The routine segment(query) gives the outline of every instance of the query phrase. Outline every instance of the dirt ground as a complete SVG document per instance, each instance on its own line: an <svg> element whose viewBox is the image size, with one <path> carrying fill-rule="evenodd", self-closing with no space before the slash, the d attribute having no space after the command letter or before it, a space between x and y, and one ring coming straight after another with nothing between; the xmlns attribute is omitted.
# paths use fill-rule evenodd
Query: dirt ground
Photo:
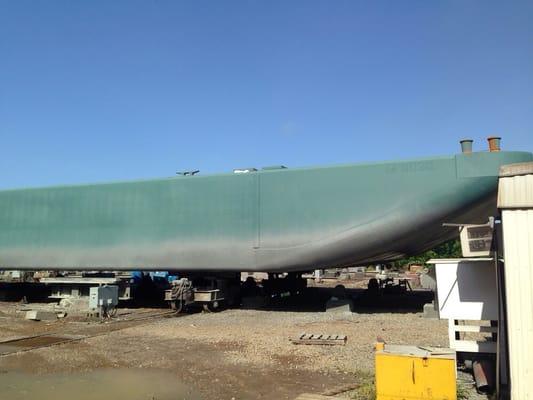
<svg viewBox="0 0 533 400"><path fill-rule="evenodd" d="M204 400L235 399L293 399L302 393L318 393L359 382L367 384L373 373L373 344L379 336L388 343L439 346L447 346L447 322L423 318L420 312L400 310L393 312L349 312L297 311L288 307L284 309L254 310L234 309L213 313L193 313L177 317L159 316L152 319L131 320L122 323L70 322L66 319L52 322L24 321L16 311L18 305L11 303L0 303L0 340L45 333L84 334L93 336L82 340L0 356L0 373L17 372L41 375L53 373L65 374L106 369L138 369L172 372L178 381L185 385ZM295 345L288 339L303 333L344 334L348 339L345 346ZM161 309L147 310L130 310L131 315L161 314ZM346 398L354 398L350 392L345 392Z"/></svg>

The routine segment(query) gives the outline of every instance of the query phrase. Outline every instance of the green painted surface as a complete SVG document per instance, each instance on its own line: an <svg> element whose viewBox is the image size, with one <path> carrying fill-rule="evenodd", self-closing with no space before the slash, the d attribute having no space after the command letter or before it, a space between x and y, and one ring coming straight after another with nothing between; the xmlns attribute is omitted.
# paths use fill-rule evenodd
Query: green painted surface
<svg viewBox="0 0 533 400"><path fill-rule="evenodd" d="M530 152L499 152L452 156L405 161L309 168L261 170L243 174L200 175L143 181L0 191L0 266L6 267L117 268L261 270L304 269L336 262L344 263L383 258L388 254L403 254L446 239L449 233L441 228L444 218L481 217L468 214L475 204L486 200L495 192L499 165L533 160ZM386 234L385 222L392 232ZM424 233L425 239L413 232Z"/></svg>
<svg viewBox="0 0 533 400"><path fill-rule="evenodd" d="M56 245L104 246L124 243L156 242L179 237L194 238L217 237L228 232L241 239L249 239L253 234L256 209L254 202L250 201L256 194L253 183L256 177L249 175L226 176L184 177L149 181L58 187L0 192L0 247L16 246L22 244L37 246Z"/></svg>

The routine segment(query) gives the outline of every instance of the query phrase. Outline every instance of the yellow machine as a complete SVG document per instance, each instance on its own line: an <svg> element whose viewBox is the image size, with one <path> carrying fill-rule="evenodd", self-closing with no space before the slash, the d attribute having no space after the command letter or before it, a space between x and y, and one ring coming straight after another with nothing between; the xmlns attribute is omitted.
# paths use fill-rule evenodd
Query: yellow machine
<svg viewBox="0 0 533 400"><path fill-rule="evenodd" d="M375 359L376 367L376 390L377 400L416 400L420 399L429 400L456 400L457 396L456 379L456 362L455 351L451 349L396 345L387 345L377 342Z"/></svg>

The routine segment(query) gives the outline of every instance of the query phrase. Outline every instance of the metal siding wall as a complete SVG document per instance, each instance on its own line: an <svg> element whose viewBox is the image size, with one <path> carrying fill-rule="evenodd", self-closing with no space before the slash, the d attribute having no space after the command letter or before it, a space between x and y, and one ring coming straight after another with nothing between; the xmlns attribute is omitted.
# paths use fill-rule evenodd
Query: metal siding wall
<svg viewBox="0 0 533 400"><path fill-rule="evenodd" d="M532 175L524 175L526 176L503 177L499 179L498 205L503 208L518 208L523 207L530 208L532 207L533 191L533 180Z"/></svg>
<svg viewBox="0 0 533 400"><path fill-rule="evenodd" d="M522 400L533 399L533 197L530 189L533 185L533 175L500 178L504 183L500 188L499 206L503 208L502 215L504 243L505 270L510 363L511 381L511 399L516 400ZM520 204L525 206L526 200L530 207L519 209L504 209Z"/></svg>

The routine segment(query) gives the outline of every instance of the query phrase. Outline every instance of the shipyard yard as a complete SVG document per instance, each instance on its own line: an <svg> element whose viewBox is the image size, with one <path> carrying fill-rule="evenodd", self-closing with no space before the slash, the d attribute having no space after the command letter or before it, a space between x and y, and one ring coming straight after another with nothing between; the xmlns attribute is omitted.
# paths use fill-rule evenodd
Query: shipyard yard
<svg viewBox="0 0 533 400"><path fill-rule="evenodd" d="M447 321L424 318L419 308L411 306L383 309L325 312L319 302L288 298L266 309L227 309L216 313L194 312L177 316L162 308L121 308L114 318L103 321L67 317L53 321L27 321L22 315L27 305L11 302L0 303L0 342L0 382L4 382L11 399L32 397L17 396L23 386L25 395L35 390L42 399L54 398L59 392L72 390L69 383L76 382L77 398L83 399L83 384L87 385L92 396L96 387L106 386L105 395L128 396L133 399L294 399L303 393L330 394L349 399L371 399L373 394L374 344L378 338L390 343L447 347ZM346 345L295 345L290 340L303 332L346 335ZM24 337L35 337L27 341L4 343ZM54 388L48 395L42 387ZM318 298L315 288L310 297ZM17 388L18 381L25 383Z"/></svg>
<svg viewBox="0 0 533 400"><path fill-rule="evenodd" d="M533 110L532 2L513 2L201 1L0 1L0 136L3 150L0 167L0 400L533 400Z"/></svg>
<svg viewBox="0 0 533 400"><path fill-rule="evenodd" d="M78 334L95 325L99 335L82 340L6 355L0 358L0 371L5 374L13 371L34 374L65 374L104 369L137 368L172 372L177 379L204 399L292 399L304 392L321 392L368 379L373 373L373 344L378 336L396 343L409 343L440 346L447 345L447 325L444 321L423 319L419 313L390 313L360 314L242 310L227 310L215 314L199 313L171 318L163 317L131 324L135 325L106 334L106 328L113 324L56 322L50 323L18 320L3 313L1 317L9 328L1 333L3 340L15 337L43 333L58 332L62 335L70 333ZM305 346L292 344L288 339L304 331L340 333L349 337L345 346Z"/></svg>
<svg viewBox="0 0 533 400"><path fill-rule="evenodd" d="M463 400L481 398L477 393L494 394L501 400L508 390L526 393L529 378L516 375L533 356L514 351L506 365L506 320L510 339L527 349L532 340L515 327L532 312L512 313L519 308L508 306L509 320L502 317L506 296L522 306L528 302L511 297L521 290L500 289L503 279L495 211L498 205L513 210L533 202L507 193L531 193L521 176L533 176L532 153L500 150L500 137L488 137L489 152L472 152L472 139L462 139L460 155L397 162L291 169L281 166L241 170L219 175L196 176L198 171L185 171L176 178L8 191L0 191L0 299L6 301L0 307L0 400L117 398L130 400L199 399L375 400L410 399ZM532 235L507 231L506 263L533 246L522 239ZM526 273L504 277L529 295L531 286L516 277ZM518 214L508 218L508 227L525 219ZM509 384L507 369L515 374L515 386ZM525 269L519 255L513 268ZM395 197L384 194L384 188L395 190Z"/></svg>

